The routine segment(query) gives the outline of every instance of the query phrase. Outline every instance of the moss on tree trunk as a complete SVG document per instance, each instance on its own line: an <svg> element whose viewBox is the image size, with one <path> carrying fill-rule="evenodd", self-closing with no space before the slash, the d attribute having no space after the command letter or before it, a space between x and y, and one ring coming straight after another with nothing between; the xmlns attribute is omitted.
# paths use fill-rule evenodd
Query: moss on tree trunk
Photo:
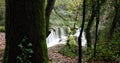
<svg viewBox="0 0 120 63"><path fill-rule="evenodd" d="M45 12L45 0L28 0L30 1L26 0L6 0L6 20L5 24L7 25L5 25L6 31L6 45L4 58L3 63L20 63L22 62L18 62L17 56L18 57L23 53L25 52L21 51L20 47L17 46L21 44L23 44L21 45L25 48L30 48L27 46L30 42L32 45L33 46L29 49L33 50L33 54L32 55L31 53L32 57L28 59L26 57L25 59L27 59L27 60L22 63L26 63L29 59L31 63L48 63L47 47L46 44L46 29ZM26 39L23 37L29 38L26 41L24 40L25 43L20 42L24 39ZM29 55L30 52L27 53L29 54L25 54L26 56Z"/></svg>

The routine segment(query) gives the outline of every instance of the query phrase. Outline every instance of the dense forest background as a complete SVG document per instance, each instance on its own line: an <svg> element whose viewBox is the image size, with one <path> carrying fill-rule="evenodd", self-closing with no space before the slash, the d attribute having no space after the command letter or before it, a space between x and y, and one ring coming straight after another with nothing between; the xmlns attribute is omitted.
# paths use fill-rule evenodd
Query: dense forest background
<svg viewBox="0 0 120 63"><path fill-rule="evenodd" d="M71 57L71 56L75 56L71 54L75 54L77 57L79 56L80 63L81 62L84 60L80 60L83 59L83 57L85 61L89 62L102 61L99 63L103 63L105 61L106 63L108 62L115 63L119 63L120 61L120 11L120 0L55 0L51 0L51 2L53 6L54 7L50 7L52 11L49 13L50 17L46 18L47 21L47 19L50 20L45 22L49 24L47 24L45 25L49 27L44 29L46 29L46 33L44 37L48 34L49 36L49 33L48 33L50 29L59 28L63 28L63 30L67 31L68 34L70 32L71 35L73 35L76 33L75 31L80 28L84 30L82 31L85 32L85 35L87 42L85 46L81 46L81 39L72 39L76 37L70 37L70 39L68 38L69 42L73 42L73 40L77 40L74 42L76 42L75 46L68 44L72 47L70 48L67 46L65 46L62 48L66 47L66 49L65 50L70 52L72 52L68 50L71 50L73 46L73 49L76 50L76 48L78 53L79 50L79 54L77 53L75 53L61 52L64 54ZM5 2L4 0L0 0L0 32L5 32L5 18L6 20L5 13ZM46 0L44 7L47 8L47 2ZM65 28L69 27L70 29L70 31L69 31ZM42 16L38 15L37 18ZM55 1L55 3L52 3L52 1ZM27 22L21 22L24 23L29 23ZM28 26L30 25L26 25L23 27ZM37 23L41 23L41 20L40 22ZM80 34L79 37L77 38L80 38ZM58 34L61 35L61 33ZM32 25L31 22L30 24ZM40 32L43 33L45 32ZM70 35L67 36L69 37ZM45 11L45 9L43 10ZM50 10L49 8L48 10ZM47 10L46 12L47 14ZM41 29L43 29L42 27ZM41 31L40 29L39 31ZM30 36L32 36L31 34ZM76 45L77 43L77 47ZM24 33L24 30L23 31ZM32 31L31 32L32 34ZM33 35L34 37L34 34Z"/></svg>
<svg viewBox="0 0 120 63"><path fill-rule="evenodd" d="M120 54L119 56L120 51L119 47L120 43L120 17L120 1L118 0L97 0L85 1L85 5L84 7L83 4L83 0L67 0L63 2L63 0L60 0L56 1L56 2L52 12L50 22L51 26L68 26L72 28L73 25L73 29L75 24L76 28L77 28L81 27L82 23L83 16L83 12L85 11L85 15L84 30L86 34L87 43L86 48L87 46L87 50L83 50L83 54L85 54L90 61L90 59L101 60L109 61L110 60L115 61L119 60ZM85 10L83 10L84 8L85 7Z"/></svg>

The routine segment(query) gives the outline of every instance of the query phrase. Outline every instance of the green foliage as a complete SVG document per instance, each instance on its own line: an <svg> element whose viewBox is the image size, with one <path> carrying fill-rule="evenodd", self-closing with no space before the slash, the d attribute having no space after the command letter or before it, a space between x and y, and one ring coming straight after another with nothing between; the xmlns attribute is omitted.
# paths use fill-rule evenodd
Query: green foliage
<svg viewBox="0 0 120 63"><path fill-rule="evenodd" d="M60 49L59 52L60 53L64 55L72 58L78 56L78 47L76 42L75 41L73 36L68 36L68 42L67 40L68 44L67 44Z"/></svg>
<svg viewBox="0 0 120 63"><path fill-rule="evenodd" d="M56 0L56 2L53 10L51 14L50 20L50 24L53 25L64 26L68 26L75 25L73 23L77 22L77 26L80 26L81 20L80 16L81 17L80 13L81 15L82 11L80 11L80 9L82 6L81 7L82 0ZM56 13L55 11L56 9Z"/></svg>
<svg viewBox="0 0 120 63"><path fill-rule="evenodd" d="M97 54L95 59L93 56L93 51L94 53L93 48L89 49L87 49L89 50L84 53L87 55L87 60L100 60L111 61L115 61L118 57L119 59L119 53L118 55L119 51L115 48L113 48L113 44L109 44L107 46L109 47L105 47L105 43L104 45L100 46L102 45L97 45L97 49L96 52L97 50L96 54ZM110 46L112 45L112 47ZM115 44L114 43L114 45L115 45Z"/></svg>
<svg viewBox="0 0 120 63"><path fill-rule="evenodd" d="M32 48L31 50L32 44L29 42L25 47L25 44L24 43L28 41L28 38L26 37L24 37L21 41L19 45L18 46L20 49L22 53L18 56L17 57L17 62L20 63L18 62L23 63L31 63L31 61L29 60L32 56L33 52Z"/></svg>
<svg viewBox="0 0 120 63"><path fill-rule="evenodd" d="M103 31L99 37L99 43L97 44L96 53L96 58L93 57L93 54L94 50L93 52L94 47L92 46L90 49L89 47L87 51L84 51L85 55L86 55L88 60L94 60L92 59L96 60L100 60L111 61L119 61L116 59L120 58L120 53L119 55L120 51L119 52L120 47L119 44L120 46L120 40L119 35L120 37L120 32L114 33L114 35L112 39L112 41L111 39L108 43L107 40L105 37L106 37L106 32L103 33Z"/></svg>
<svg viewBox="0 0 120 63"><path fill-rule="evenodd" d="M77 45L76 40L75 42L75 37L70 35L69 37L68 35L68 44L71 45Z"/></svg>
<svg viewBox="0 0 120 63"><path fill-rule="evenodd" d="M74 45L70 45L70 47L67 45L63 46L59 51L59 53L60 53L64 55L72 58L78 56L78 46Z"/></svg>
<svg viewBox="0 0 120 63"><path fill-rule="evenodd" d="M5 27L4 26L0 26L0 32L5 32Z"/></svg>

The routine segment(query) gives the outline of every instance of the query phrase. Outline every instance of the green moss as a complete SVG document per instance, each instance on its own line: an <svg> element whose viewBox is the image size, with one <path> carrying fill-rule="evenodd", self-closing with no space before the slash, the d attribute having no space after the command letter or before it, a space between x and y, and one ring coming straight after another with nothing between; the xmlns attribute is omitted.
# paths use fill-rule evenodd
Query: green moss
<svg viewBox="0 0 120 63"><path fill-rule="evenodd" d="M0 32L5 32L5 27L4 26L0 26Z"/></svg>

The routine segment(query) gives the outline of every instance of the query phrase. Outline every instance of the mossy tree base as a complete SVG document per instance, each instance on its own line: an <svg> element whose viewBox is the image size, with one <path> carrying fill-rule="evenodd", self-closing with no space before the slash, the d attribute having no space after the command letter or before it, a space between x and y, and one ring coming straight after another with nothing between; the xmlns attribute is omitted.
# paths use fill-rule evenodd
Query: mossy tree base
<svg viewBox="0 0 120 63"><path fill-rule="evenodd" d="M30 47L27 46L29 43L32 44L32 48L31 46L30 48L33 52L31 59L26 59L23 63L27 63L27 60L30 60L31 60L31 63L48 63L47 47L46 44L46 29L45 12L45 0L28 0L30 1L26 0L6 0L6 20L5 25L6 23L5 27L6 31L6 45L4 58L3 63L20 63L22 62L17 62L18 59L16 58L19 57L22 53L23 55L23 51L20 51ZM26 42L25 40L23 44L21 41L26 38L24 38L24 37L28 38ZM20 49L21 46L18 45L22 44L23 48L24 49ZM24 55L22 58L23 59Z"/></svg>

